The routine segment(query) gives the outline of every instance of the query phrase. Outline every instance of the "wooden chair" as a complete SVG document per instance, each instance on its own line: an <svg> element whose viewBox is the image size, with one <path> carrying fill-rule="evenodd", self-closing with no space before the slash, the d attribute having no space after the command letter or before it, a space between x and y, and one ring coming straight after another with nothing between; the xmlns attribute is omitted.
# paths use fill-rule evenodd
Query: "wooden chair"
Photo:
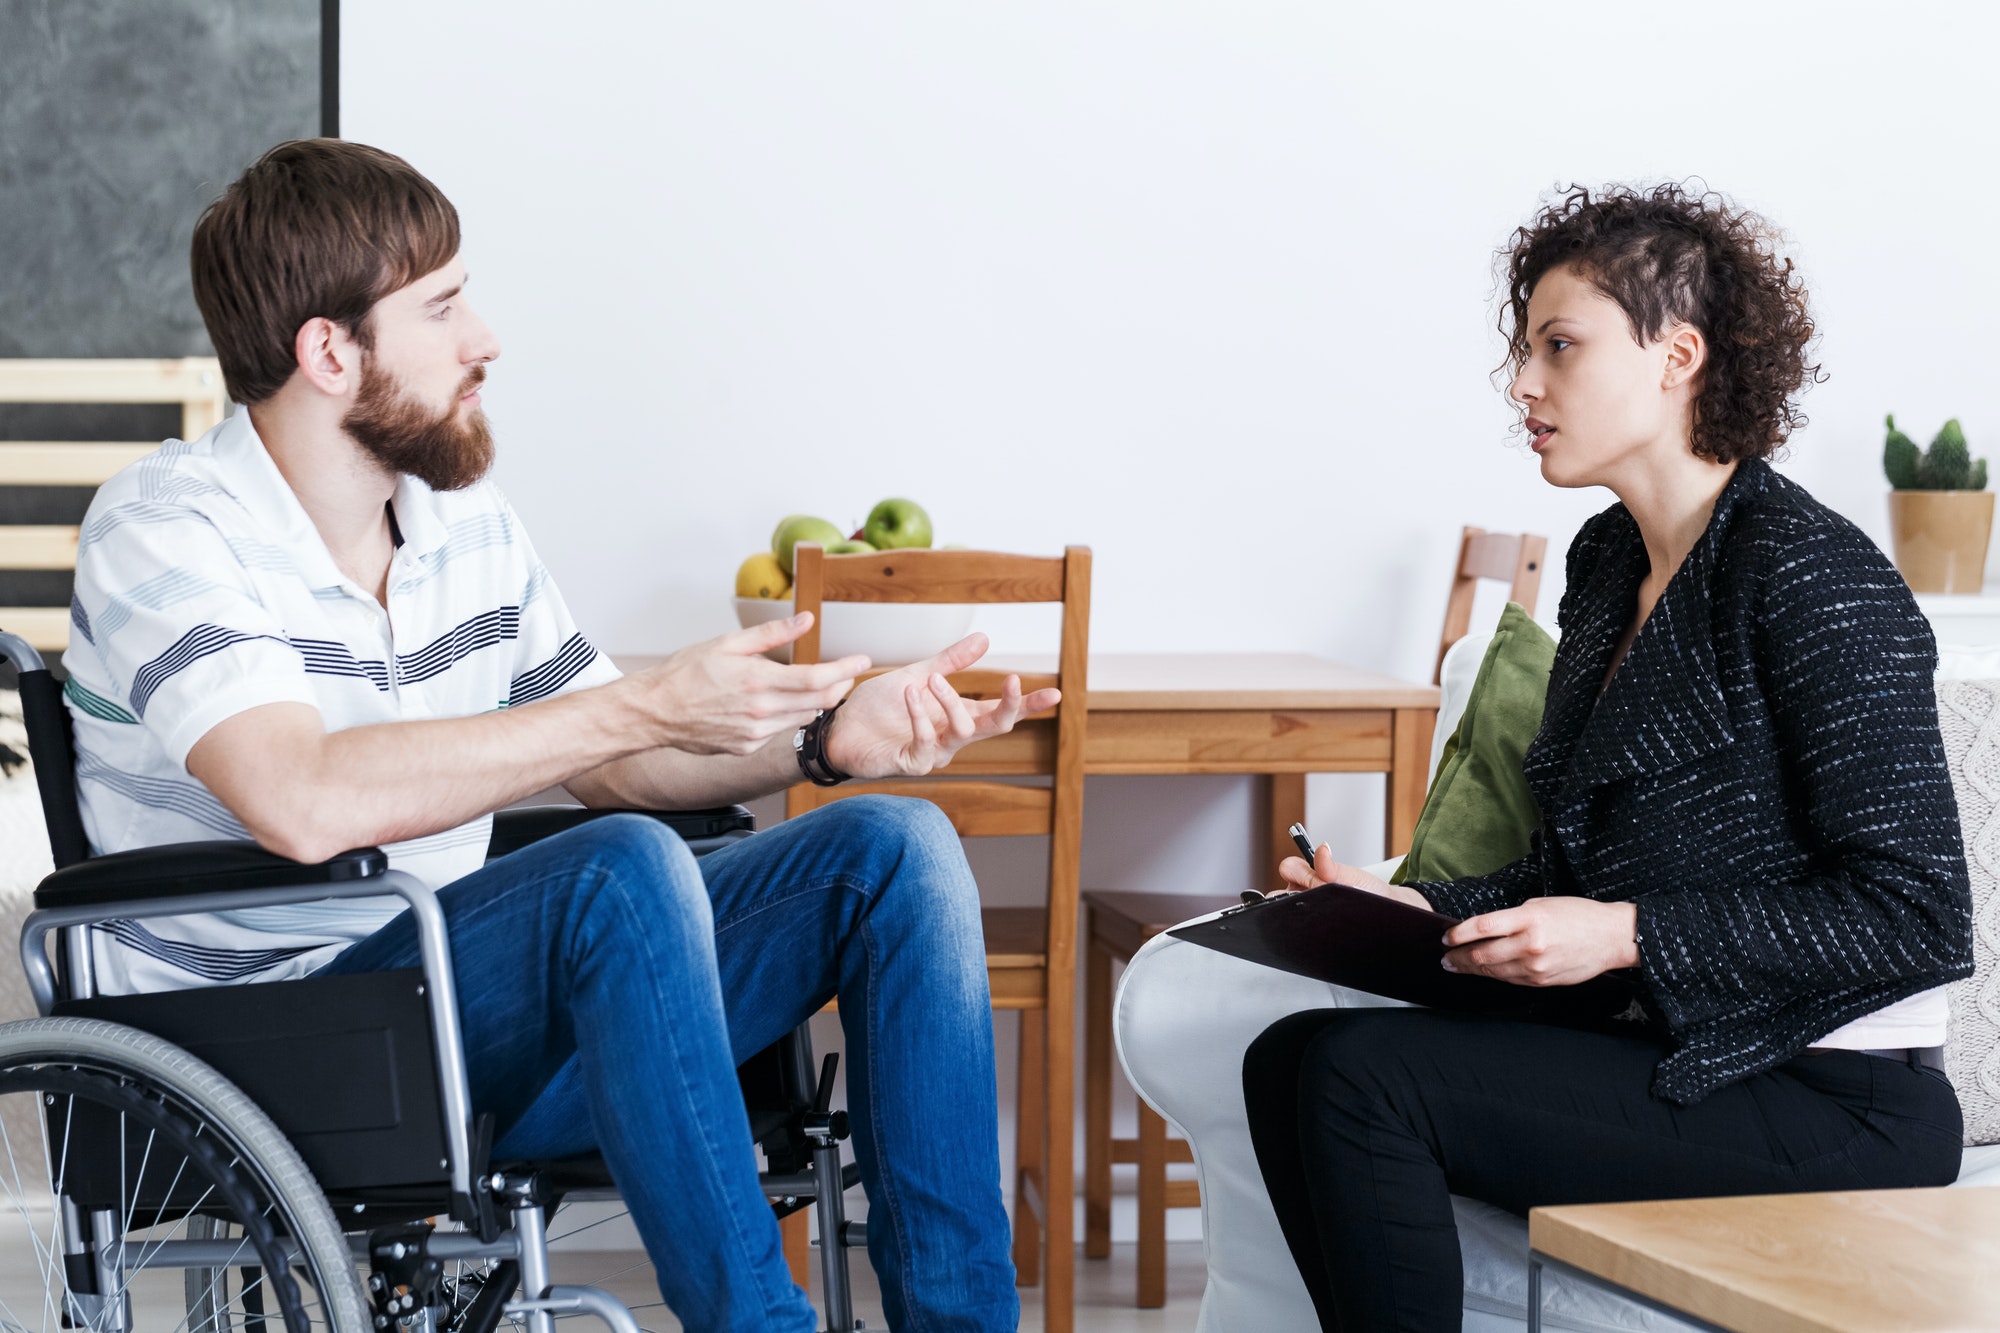
<svg viewBox="0 0 2000 1333"><path fill-rule="evenodd" d="M1180 922L1236 904L1235 895L1177 895L1093 890L1084 894L1086 954L1085 1153L1085 1255L1092 1258L1108 1257L1111 1247L1112 1167L1128 1163L1138 1165L1138 1244L1137 1307L1163 1307L1166 1296L1165 1212L1171 1208L1201 1206L1198 1182L1167 1180L1167 1165L1193 1161L1186 1141L1167 1138L1165 1121L1141 1100L1136 1138L1114 1138L1111 1124L1112 964L1127 962L1145 941ZM1490 533L1470 525L1462 530L1460 553L1449 595L1434 681L1438 681L1445 652L1468 632L1478 580L1485 578L1510 582L1510 599L1534 613L1548 540L1540 535Z"/></svg>
<svg viewBox="0 0 2000 1333"><path fill-rule="evenodd" d="M218 361L212 358L157 360L0 360L0 403L119 404L179 404L182 409L181 438L193 440L222 420L228 405ZM141 442L20 441L0 443L0 487L97 487L128 464L159 447L158 439ZM79 529L75 525L16 524L0 526L0 571L74 571ZM45 654L59 653L68 645L70 618L66 595L60 605L0 606L0 628L19 635Z"/></svg>
<svg viewBox="0 0 2000 1333"><path fill-rule="evenodd" d="M1049 775L1049 787L943 777L919 781L856 783L834 789L797 785L788 792L788 817L854 794L877 792L930 799L944 811L962 837L1040 834L1050 836L1048 905L1044 908L987 908L982 912L993 1006L1021 1011L1013 1256L1021 1286L1043 1281L1047 1333L1071 1333L1074 1315L1074 1051L1078 886L1083 793L1091 553L1087 547L1069 547L1060 558L973 551L908 550L828 557L817 544L800 544L795 553L794 608L815 613L814 627L794 645L794 662L820 661L820 613L825 602L980 603L1062 603L1059 667L1055 676L1022 676L1023 693L1053 685L1063 692L1052 729L1041 723L1020 773ZM953 686L965 697L990 698L999 694L1005 673L975 669L953 677ZM794 1254L802 1234L787 1237Z"/></svg>
<svg viewBox="0 0 2000 1333"><path fill-rule="evenodd" d="M1491 533L1468 525L1462 529L1460 555L1448 600L1440 645L1434 667L1433 684L1440 683L1443 660L1450 647L1468 632L1479 579L1510 582L1509 600L1520 603L1531 616L1535 608L1547 547L1547 537L1530 534Z"/></svg>

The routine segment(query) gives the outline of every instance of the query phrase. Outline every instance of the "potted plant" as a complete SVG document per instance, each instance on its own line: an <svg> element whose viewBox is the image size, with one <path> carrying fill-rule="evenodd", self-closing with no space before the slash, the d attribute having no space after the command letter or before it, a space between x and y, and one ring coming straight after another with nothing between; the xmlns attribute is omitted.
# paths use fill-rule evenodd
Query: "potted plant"
<svg viewBox="0 0 2000 1333"><path fill-rule="evenodd" d="M1889 499L1894 562L1914 592L1977 593L1981 591L1994 510L1994 495L1986 490L1987 460L1972 460L1959 421L1947 420L1927 450L1920 450L1911 438L1896 428L1892 413L1888 418L1883 467L1893 488Z"/></svg>

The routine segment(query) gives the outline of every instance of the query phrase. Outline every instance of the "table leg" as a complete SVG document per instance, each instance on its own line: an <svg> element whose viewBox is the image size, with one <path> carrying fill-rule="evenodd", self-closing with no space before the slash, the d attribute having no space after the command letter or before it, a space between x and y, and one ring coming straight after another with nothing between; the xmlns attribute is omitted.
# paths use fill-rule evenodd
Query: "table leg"
<svg viewBox="0 0 2000 1333"><path fill-rule="evenodd" d="M1138 1271L1135 1304L1140 1308L1162 1308L1166 1302L1166 1257L1165 1248L1167 1144L1165 1120L1141 1100L1138 1118Z"/></svg>
<svg viewBox="0 0 2000 1333"><path fill-rule="evenodd" d="M1090 908L1086 908L1086 1021L1085 1255L1090 1258L1108 1258L1111 1252L1112 1153L1111 988L1112 957L1094 937Z"/></svg>
<svg viewBox="0 0 2000 1333"><path fill-rule="evenodd" d="M1542 1322L1542 1304L1541 1293L1543 1268L1539 1258L1531 1253L1529 1262L1526 1306L1527 1333L1540 1333Z"/></svg>
<svg viewBox="0 0 2000 1333"><path fill-rule="evenodd" d="M1268 775L1270 806L1269 846L1271 851L1266 864L1258 868L1252 887L1267 891L1278 886L1277 865L1285 857L1299 855L1288 830L1293 823L1304 823L1306 815L1306 775L1287 773Z"/></svg>
<svg viewBox="0 0 2000 1333"><path fill-rule="evenodd" d="M1429 757L1437 714L1427 710L1395 710L1392 739L1392 766L1387 776L1388 784L1386 807L1385 856L1398 856L1408 851L1427 794Z"/></svg>

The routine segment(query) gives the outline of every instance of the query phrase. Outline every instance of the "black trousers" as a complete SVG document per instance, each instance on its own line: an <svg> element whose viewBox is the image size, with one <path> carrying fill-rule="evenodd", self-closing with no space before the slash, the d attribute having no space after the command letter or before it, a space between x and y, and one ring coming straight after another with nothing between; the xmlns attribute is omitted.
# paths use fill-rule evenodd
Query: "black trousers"
<svg viewBox="0 0 2000 1333"><path fill-rule="evenodd" d="M1649 1037L1423 1009L1332 1009L1292 1014L1263 1033L1245 1055L1244 1083L1253 1143L1278 1219L1326 1331L1458 1330L1461 1325L1463 1266L1449 1195L1460 1194L1522 1214L1541 1205L1780 1192L1945 1185L1957 1178L1963 1125L1954 1091L1941 1074L1858 1052L1807 1054L1682 1107L1652 1096L1648 1087L1665 1047Z"/></svg>

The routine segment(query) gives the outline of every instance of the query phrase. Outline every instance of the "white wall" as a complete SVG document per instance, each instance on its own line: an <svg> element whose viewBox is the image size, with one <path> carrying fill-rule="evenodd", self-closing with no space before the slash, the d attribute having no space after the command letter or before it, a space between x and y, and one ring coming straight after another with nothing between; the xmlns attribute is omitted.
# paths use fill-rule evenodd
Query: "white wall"
<svg viewBox="0 0 2000 1333"><path fill-rule="evenodd" d="M641 5L346 1L343 130L407 156L450 192L464 215L473 296L506 345L487 395L503 446L501 475L586 629L613 651L655 652L728 629L732 570L788 511L856 518L883 494L910 494L931 508L942 540L1036 551L1087 541L1097 552L1093 639L1100 650L1302 649L1418 678L1427 674L1460 523L1548 532L1557 551L1608 496L1545 487L1492 383L1491 252L1555 182L1701 176L1788 226L1816 300L1828 371L1786 469L1886 544L1879 422L1888 410L1921 439L1958 414L1975 448L2000 452L1995 380L1996 205L1991 6L1685 2L1678 5L1139 3ZM1091 784L1087 883L1230 889L1254 872L1245 781L1129 779ZM1379 850L1379 782L1315 780L1315 827L1360 858ZM1002 898L1033 851L1000 849L979 866ZM992 621L1003 646L1035 648L1022 621ZM1546 619L1562 589L1559 563L1543 592Z"/></svg>

